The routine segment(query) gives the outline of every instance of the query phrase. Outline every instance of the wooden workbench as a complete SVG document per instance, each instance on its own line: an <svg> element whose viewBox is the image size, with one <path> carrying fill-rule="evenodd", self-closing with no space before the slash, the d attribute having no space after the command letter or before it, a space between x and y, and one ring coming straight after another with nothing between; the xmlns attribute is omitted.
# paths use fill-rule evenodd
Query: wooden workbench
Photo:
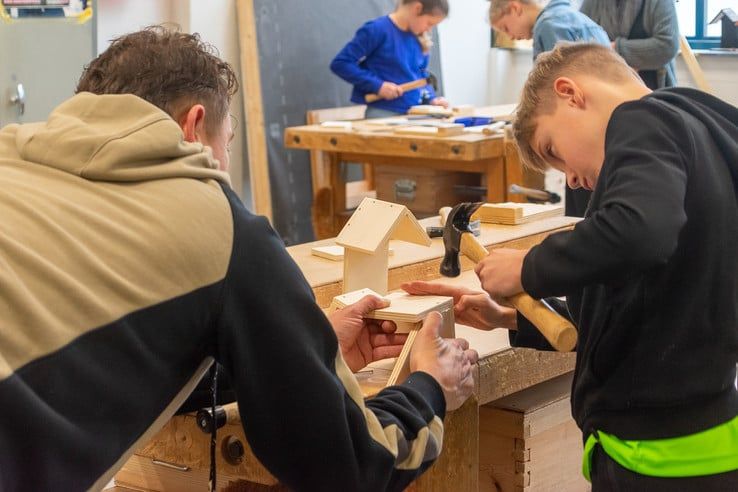
<svg viewBox="0 0 738 492"><path fill-rule="evenodd" d="M443 453L435 465L410 487L412 491L477 491L479 476L479 406L572 371L576 354L545 352L510 347L506 330L479 331L457 324L457 336L467 338L480 357L475 378L477 385L474 397L458 410L446 416ZM146 487L151 490L197 490L196 486L207 483L209 437L198 430L192 416L179 416L171 420L150 444L139 450L116 477L118 483L142 487L141 477L145 477ZM440 279L439 267L443 252L442 239L434 239L431 247L427 248L401 242L392 242L396 253L390 258L389 289L397 289L402 282L410 280L432 280L479 288L479 281L472 271L473 265L462 256L462 275L455 279ZM567 217L554 217L517 226L496 226L483 224L480 239L488 249L502 247L528 248L538 243L551 233L571 228L579 219ZM301 268L312 288L321 307L327 307L333 297L341 292L342 263L311 256L312 246L330 244L332 239L287 248ZM218 453L219 484L251 482L276 487L259 490L283 490L247 449L243 460L237 464L230 463ZM382 387L390 371L391 361L380 361L357 375L366 393ZM234 436L247 443L239 421L219 430L219 450L228 436ZM179 467L181 471L153 464L154 459ZM424 226L440 224L436 217L420 221ZM229 486L220 490L258 490Z"/></svg>
<svg viewBox="0 0 738 492"><path fill-rule="evenodd" d="M324 152L323 161L328 168L323 172L330 177L329 192L332 203L332 236L337 235L343 225L342 213L346 208L346 183L342 163L357 162L371 165L414 166L438 170L481 173L484 177L481 183L487 190L487 202L516 201L517 197L509 195L507 191L511 183L523 184L523 172L519 161L517 147L511 142L506 142L502 134L491 136L475 133L466 133L457 136L445 137L400 135L385 129L373 130L367 125L356 122L351 129L327 128L317 125L309 125L285 128L284 143L287 148ZM514 105L501 105L476 109L476 115L507 119L514 109ZM318 200L319 189L313 189L314 200Z"/></svg>

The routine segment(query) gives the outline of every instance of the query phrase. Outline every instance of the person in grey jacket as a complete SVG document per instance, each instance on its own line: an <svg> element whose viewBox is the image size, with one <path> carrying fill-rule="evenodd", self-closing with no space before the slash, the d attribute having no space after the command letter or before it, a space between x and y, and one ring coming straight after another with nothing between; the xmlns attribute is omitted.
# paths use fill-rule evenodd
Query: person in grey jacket
<svg viewBox="0 0 738 492"><path fill-rule="evenodd" d="M584 0L580 11L602 26L612 41L612 46L626 61L631 66L635 68L648 87L655 89L676 85L675 64L674 60L679 48L679 28L674 0Z"/></svg>

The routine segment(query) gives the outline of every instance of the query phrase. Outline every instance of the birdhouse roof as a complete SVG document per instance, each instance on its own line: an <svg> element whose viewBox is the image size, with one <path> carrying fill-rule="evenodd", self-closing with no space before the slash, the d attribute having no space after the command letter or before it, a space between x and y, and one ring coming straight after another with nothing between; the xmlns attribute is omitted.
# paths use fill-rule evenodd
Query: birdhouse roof
<svg viewBox="0 0 738 492"><path fill-rule="evenodd" d="M724 18L726 18L735 25L738 25L738 14L730 8L725 8L720 11L712 21L710 21L710 24L716 23Z"/></svg>
<svg viewBox="0 0 738 492"><path fill-rule="evenodd" d="M369 198L365 198L353 214L336 239L336 244L352 249L371 254L375 253L381 245L390 239L394 239L422 245L429 246L431 241L425 230L410 211L405 206Z"/></svg>

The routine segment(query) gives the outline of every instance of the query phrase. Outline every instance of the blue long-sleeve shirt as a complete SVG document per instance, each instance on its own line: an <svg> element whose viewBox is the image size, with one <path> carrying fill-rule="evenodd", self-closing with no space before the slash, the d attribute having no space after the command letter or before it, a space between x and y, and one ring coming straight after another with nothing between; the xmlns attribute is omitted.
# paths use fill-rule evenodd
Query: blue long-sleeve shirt
<svg viewBox="0 0 738 492"><path fill-rule="evenodd" d="M339 52L331 63L330 68L334 73L354 86L351 97L351 101L358 104L365 104L364 95L378 92L385 81L401 84L428 77L429 56L423 50L415 34L399 29L388 15L366 22L357 32L353 39ZM425 88L408 91L395 100L380 100L371 104L372 107L406 114L410 107L424 102L424 93L429 100L435 97L435 92L429 84Z"/></svg>
<svg viewBox="0 0 738 492"><path fill-rule="evenodd" d="M569 0L552 0L542 11L536 20L533 30L533 52L534 60L541 53L552 50L558 41L579 41L596 42L606 46L610 46L610 41L606 32L597 24L587 16L572 8Z"/></svg>

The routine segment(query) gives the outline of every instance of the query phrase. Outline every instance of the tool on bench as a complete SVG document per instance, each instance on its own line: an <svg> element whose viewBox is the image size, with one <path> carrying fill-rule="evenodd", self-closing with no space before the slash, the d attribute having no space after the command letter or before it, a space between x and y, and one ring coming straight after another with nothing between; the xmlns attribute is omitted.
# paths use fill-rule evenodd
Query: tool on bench
<svg viewBox="0 0 738 492"><path fill-rule="evenodd" d="M449 213L445 220L443 237L445 250L445 255L441 264L440 273L448 277L457 277L460 273L459 253L463 253L477 264L488 255L486 248L469 231L470 216L483 204L466 202L455 206ZM577 339L577 332L573 324L560 315L543 301L534 299L525 293L519 293L506 300L533 324L557 351L570 351L575 347Z"/></svg>
<svg viewBox="0 0 738 492"><path fill-rule="evenodd" d="M418 89L428 86L429 80L424 78L402 84L399 84L399 86L404 92L409 91L414 89ZM383 98L377 94L367 94L365 97L365 103L373 103Z"/></svg>
<svg viewBox="0 0 738 492"><path fill-rule="evenodd" d="M548 202L554 204L561 202L561 197L557 193L531 188L520 186L516 184L512 184L509 189L509 193L514 194L522 194L530 201L536 203Z"/></svg>
<svg viewBox="0 0 738 492"><path fill-rule="evenodd" d="M432 226L426 227L426 231L429 237L434 238L443 237L443 233L444 229L443 225L446 221L448 215L452 209L452 207L442 207L439 211L440 221L442 225L440 227ZM470 221L468 227L470 232L475 236L479 237L481 234L481 220L473 220L475 221Z"/></svg>
<svg viewBox="0 0 738 492"><path fill-rule="evenodd" d="M235 422L239 418L238 407L236 402L224 405L215 405L215 419L213 416L212 407L207 407L199 410L196 414L196 418L197 426L205 433L211 433L213 429L213 423L215 423L215 428L218 429L229 423Z"/></svg>

